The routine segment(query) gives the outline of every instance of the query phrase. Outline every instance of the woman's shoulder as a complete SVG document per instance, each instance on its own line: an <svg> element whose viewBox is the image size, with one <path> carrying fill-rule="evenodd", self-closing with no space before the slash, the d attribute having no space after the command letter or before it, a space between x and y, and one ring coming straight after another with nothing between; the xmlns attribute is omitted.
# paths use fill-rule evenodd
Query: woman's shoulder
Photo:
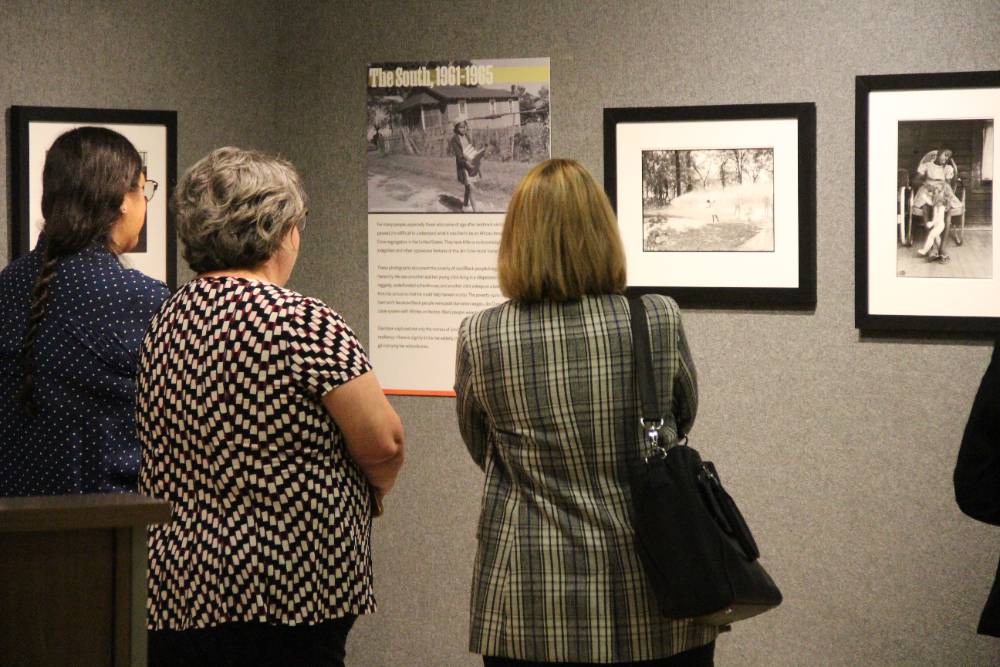
<svg viewBox="0 0 1000 667"><path fill-rule="evenodd" d="M681 311L675 300L667 295L659 294L645 294L642 298L653 335L666 335L669 339L673 339L682 326Z"/></svg>
<svg viewBox="0 0 1000 667"><path fill-rule="evenodd" d="M356 338L354 332L342 314L319 298L302 294L294 290L270 284L265 290L271 298L281 301L287 320L296 332L307 335L317 335L323 337L343 337Z"/></svg>
<svg viewBox="0 0 1000 667"><path fill-rule="evenodd" d="M0 311L4 316L0 318L0 348L19 349L23 332L23 324L27 319L30 306L30 296L35 278L41 265L40 259L31 253L13 260L0 271Z"/></svg>
<svg viewBox="0 0 1000 667"><path fill-rule="evenodd" d="M680 309L675 300L671 297L663 294L651 293L642 295L643 302L647 310L652 310L673 318L680 318Z"/></svg>
<svg viewBox="0 0 1000 667"><path fill-rule="evenodd" d="M180 300L195 300L206 303L221 302L231 302L242 303L245 307L260 309L268 312L269 316L280 319L320 308L324 305L317 300L303 295L291 289L270 283L238 276L220 275L216 276L198 276L181 287L175 296Z"/></svg>
<svg viewBox="0 0 1000 667"><path fill-rule="evenodd" d="M136 269L123 267L123 283L126 288L135 298L146 301L161 303L170 296L170 288L162 281L151 277Z"/></svg>
<svg viewBox="0 0 1000 667"><path fill-rule="evenodd" d="M226 313L234 302L241 311L256 313L256 317L277 325L276 332L297 337L330 334L332 330L351 331L341 314L317 298L304 295L292 289L265 282L234 276L201 276L189 281L174 294L165 310L196 310L220 317L231 317Z"/></svg>
<svg viewBox="0 0 1000 667"><path fill-rule="evenodd" d="M518 304L512 301L506 301L495 306L481 310L465 317L462 321L460 327L460 331L467 334L472 332L490 328L498 325L505 315L509 315L511 311L518 309Z"/></svg>
<svg viewBox="0 0 1000 667"><path fill-rule="evenodd" d="M319 298L306 295L289 288L271 284L263 287L269 297L279 301L287 307L289 311L300 316L330 316L343 319L339 313Z"/></svg>
<svg viewBox="0 0 1000 667"><path fill-rule="evenodd" d="M60 296L84 308L98 308L103 304L111 308L123 307L128 312L147 317L157 310L170 294L168 287L161 281L153 278L136 269L125 266L114 254L102 249L89 249L76 254L61 262L57 270L56 279L62 290Z"/></svg>
<svg viewBox="0 0 1000 667"><path fill-rule="evenodd" d="M32 251L13 260L0 270L0 289L7 290L22 288L27 285L29 289L41 265L41 257L39 251Z"/></svg>
<svg viewBox="0 0 1000 667"><path fill-rule="evenodd" d="M151 277L139 270L120 265L116 265L112 270L117 272L119 277L117 284L120 294L116 295L127 305L130 311L138 314L142 317L147 317L156 312L170 295L170 290L164 282Z"/></svg>

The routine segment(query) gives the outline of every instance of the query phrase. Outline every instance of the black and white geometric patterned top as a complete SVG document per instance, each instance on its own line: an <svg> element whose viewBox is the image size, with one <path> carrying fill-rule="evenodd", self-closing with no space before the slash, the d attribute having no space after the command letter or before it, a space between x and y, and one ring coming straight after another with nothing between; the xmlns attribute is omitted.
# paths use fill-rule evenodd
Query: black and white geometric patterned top
<svg viewBox="0 0 1000 667"><path fill-rule="evenodd" d="M182 630L210 627L227 622L259 622L290 625L313 624L351 614L374 612L369 535L371 520L367 480L348 455L341 432L320 401L323 394L371 370L363 348L342 318L322 302L270 284L233 277L197 278L181 288L156 314L143 342L139 364L137 420L143 455L139 491L172 501L172 522L149 530L148 628Z"/></svg>

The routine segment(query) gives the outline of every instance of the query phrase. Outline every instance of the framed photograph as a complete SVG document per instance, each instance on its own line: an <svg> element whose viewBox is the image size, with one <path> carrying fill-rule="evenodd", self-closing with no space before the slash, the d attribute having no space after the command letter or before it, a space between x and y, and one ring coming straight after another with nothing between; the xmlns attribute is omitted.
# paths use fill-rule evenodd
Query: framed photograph
<svg viewBox="0 0 1000 667"><path fill-rule="evenodd" d="M815 251L815 106L812 102L781 104L604 109L604 185L618 218L627 257L629 291L667 293L685 307L812 309L816 304Z"/></svg>
<svg viewBox="0 0 1000 667"><path fill-rule="evenodd" d="M148 205L146 221L138 245L133 251L120 256L123 264L164 282L173 290L176 286L176 239L173 219L168 205L176 180L177 150L177 119L175 111L132 110L13 106L11 110L11 161L10 165L12 209L11 226L12 254L15 258L28 252L35 247L43 222L41 208L42 172L47 150L58 136L71 129L84 125L105 127L120 133L131 141L142 157L145 177L159 183L159 189Z"/></svg>
<svg viewBox="0 0 1000 667"><path fill-rule="evenodd" d="M987 333L1000 332L1000 257L995 227L997 200L993 186L995 154L994 129L1000 110L1000 71L862 76L856 77L856 328L869 331Z"/></svg>

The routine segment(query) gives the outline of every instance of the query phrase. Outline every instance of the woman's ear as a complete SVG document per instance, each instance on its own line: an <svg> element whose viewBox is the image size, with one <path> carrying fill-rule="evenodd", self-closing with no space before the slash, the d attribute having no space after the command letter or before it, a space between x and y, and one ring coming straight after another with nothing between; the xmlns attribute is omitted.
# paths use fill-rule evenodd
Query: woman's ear
<svg viewBox="0 0 1000 667"><path fill-rule="evenodd" d="M294 252L298 252L301 242L301 238L298 225L296 224L288 231L282 242L282 246L287 246L288 249Z"/></svg>

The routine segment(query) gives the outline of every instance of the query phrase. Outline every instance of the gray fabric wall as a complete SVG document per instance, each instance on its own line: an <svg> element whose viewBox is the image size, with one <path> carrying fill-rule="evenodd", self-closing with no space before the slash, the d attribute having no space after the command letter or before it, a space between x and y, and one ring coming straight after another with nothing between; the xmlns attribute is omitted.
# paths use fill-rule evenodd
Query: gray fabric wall
<svg viewBox="0 0 1000 667"><path fill-rule="evenodd" d="M923 3L815 2L424 2L304 3L275 8L263 3L186 4L168 9L133 1L117 12L97 5L67 13L33 3L7 3L0 19L0 41L5 47L0 103L178 109L181 170L214 146L233 143L280 151L300 166L312 199L310 224L292 287L328 301L367 339L367 292L364 65L372 60L544 56L552 58L553 154L581 159L596 175L602 174L602 107L814 101L818 111L818 305L815 313L690 311L685 320L700 375L703 404L691 441L716 461L755 529L767 565L787 596L781 609L741 624L719 641L719 665L988 665L1000 663L1000 641L975 636L974 628L1000 552L997 530L963 517L953 504L951 472L965 418L991 348L980 340L862 339L853 327L853 78L859 74L973 70L1000 68L1000 5L992 1ZM478 664L465 650L468 596L482 480L458 438L452 399L393 398L408 430L409 461L374 530L379 615L359 621L348 646L351 665L461 666ZM9 201L6 177L0 187L6 212ZM0 243L8 248L7 225L0 225Z"/></svg>
<svg viewBox="0 0 1000 667"><path fill-rule="evenodd" d="M6 0L0 7L0 47L4 56L0 68L0 108L4 115L0 146L0 195L4 224L0 224L0 264L10 258L9 106L18 105L177 110L178 114L178 166L181 171L216 146L233 144L275 151L276 95L279 78L276 24L280 11L262 0L228 0L203 3L110 2L47 0ZM192 275L179 257L179 284Z"/></svg>

